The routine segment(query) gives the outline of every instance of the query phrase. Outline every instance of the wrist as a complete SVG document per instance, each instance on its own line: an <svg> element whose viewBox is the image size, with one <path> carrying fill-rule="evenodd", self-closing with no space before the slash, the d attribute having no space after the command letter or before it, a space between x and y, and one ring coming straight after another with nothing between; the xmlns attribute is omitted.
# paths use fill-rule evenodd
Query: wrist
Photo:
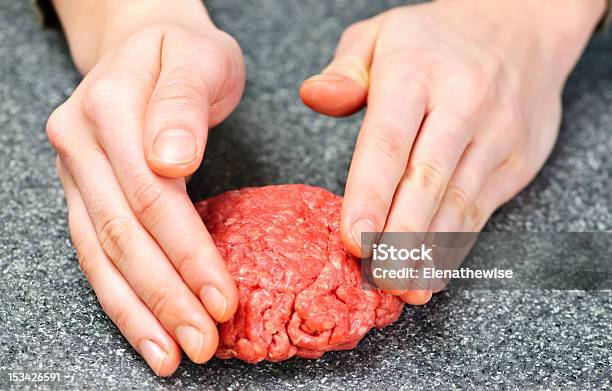
<svg viewBox="0 0 612 391"><path fill-rule="evenodd" d="M449 7L454 7L454 12L464 15L474 21L477 27L473 33L495 46L500 52L505 54L521 71L530 71L535 63L555 70L560 81L564 80L572 69L598 24L603 18L607 5L606 0L446 0L437 0Z"/></svg>
<svg viewBox="0 0 612 391"><path fill-rule="evenodd" d="M557 63L565 78L571 72L595 30L603 18L607 7L607 0L540 0L536 2L530 2L530 0L522 0L529 2L533 10L532 28L540 31L540 46L546 49L545 57L548 62Z"/></svg>
<svg viewBox="0 0 612 391"><path fill-rule="evenodd" d="M142 30L156 26L162 28L178 27L196 34L204 34L216 28L210 18L205 8L200 0L179 0L171 2L164 0L83 0L76 2L72 0L54 0L54 4L59 16L66 34L73 60L80 72L86 74L106 55L114 51L132 35Z"/></svg>

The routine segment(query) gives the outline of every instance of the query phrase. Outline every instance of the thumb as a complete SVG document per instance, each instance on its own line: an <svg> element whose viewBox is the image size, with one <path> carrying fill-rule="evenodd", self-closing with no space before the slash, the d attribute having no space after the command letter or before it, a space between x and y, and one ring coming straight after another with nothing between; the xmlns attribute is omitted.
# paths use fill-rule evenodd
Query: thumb
<svg viewBox="0 0 612 391"><path fill-rule="evenodd" d="M351 25L341 36L333 61L319 74L311 77L302 83L300 95L304 103L313 110L331 116L344 116L352 114L361 109L366 103L369 81L369 70L372 59L380 24L380 16Z"/></svg>
<svg viewBox="0 0 612 391"><path fill-rule="evenodd" d="M144 134L144 150L149 167L157 174L168 177L185 177L195 172L202 162L209 128L224 119L237 105L242 94L244 83L244 66L239 46L228 34L221 33L212 37L195 37L185 34L168 33L164 36L161 59L161 70L147 109Z"/></svg>

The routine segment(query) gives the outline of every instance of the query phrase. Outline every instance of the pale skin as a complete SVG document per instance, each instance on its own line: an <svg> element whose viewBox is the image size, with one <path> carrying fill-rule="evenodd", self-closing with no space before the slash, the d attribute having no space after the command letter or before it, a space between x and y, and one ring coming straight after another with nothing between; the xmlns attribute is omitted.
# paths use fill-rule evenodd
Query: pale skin
<svg viewBox="0 0 612 391"><path fill-rule="evenodd" d="M202 162L208 130L226 118L238 104L244 87L245 71L240 47L232 37L215 27L200 0L79 0L54 0L54 4L62 22L76 66L85 77L72 96L51 115L47 127L48 137L58 153L57 167L68 203L70 232L83 272L93 287L104 310L158 376L170 376L179 365L182 350L195 363L204 363L213 356L219 339L215 324L231 318L237 306L237 291L221 257L187 195L184 181ZM526 186L544 164L556 140L561 114L561 93L566 80L605 10L605 0L440 0L432 3L396 8L348 27L341 37L334 59L327 68L304 82L299 93L306 104L323 115L345 116L367 106L348 176L341 218L342 237L349 250L359 256L359 234L368 231L480 231L492 213ZM394 291L408 304L424 304L431 298L432 290Z"/></svg>

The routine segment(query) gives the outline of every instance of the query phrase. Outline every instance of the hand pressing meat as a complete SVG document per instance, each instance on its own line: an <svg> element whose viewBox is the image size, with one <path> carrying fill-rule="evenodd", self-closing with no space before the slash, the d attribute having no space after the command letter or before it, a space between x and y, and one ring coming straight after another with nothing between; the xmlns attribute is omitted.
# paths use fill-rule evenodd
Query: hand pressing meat
<svg viewBox="0 0 612 391"><path fill-rule="evenodd" d="M279 361L295 356L315 358L330 350L354 349L360 339L373 327L383 327L395 321L400 314L403 304L398 298L375 290L361 290L359 260L350 254L342 242L339 229L341 198L323 189L302 185L281 185L231 191L199 203L196 207L237 284L239 299L238 309L232 319L220 325L220 340L216 356L222 358L235 358L254 363L262 360Z"/></svg>
<svg viewBox="0 0 612 391"><path fill-rule="evenodd" d="M341 230L345 245L358 255L361 232L479 232L493 212L527 186L543 166L556 141L561 115L561 95L565 82L604 11L606 2L601 0L439 0L416 5L398 7L352 25L342 33L333 61L321 73L305 81L301 89L302 100L314 110L328 115L345 116L367 106L347 180L341 217ZM423 304L431 298L432 288L401 293L402 300L410 304Z"/></svg>
<svg viewBox="0 0 612 391"><path fill-rule="evenodd" d="M183 352L195 363L204 363L214 355L218 340L216 322L230 319L237 305L237 292L232 279L186 192L184 177L196 170L202 160L208 129L223 120L238 104L244 85L244 68L241 50L233 37L215 28L200 0L168 1L164 0L128 1L104 0L55 0L54 4L64 25L76 65L85 76L70 98L54 111L47 124L47 134L58 155L57 166L68 204L70 233L83 271L95 291L104 310L157 374L164 376L172 374L178 366Z"/></svg>

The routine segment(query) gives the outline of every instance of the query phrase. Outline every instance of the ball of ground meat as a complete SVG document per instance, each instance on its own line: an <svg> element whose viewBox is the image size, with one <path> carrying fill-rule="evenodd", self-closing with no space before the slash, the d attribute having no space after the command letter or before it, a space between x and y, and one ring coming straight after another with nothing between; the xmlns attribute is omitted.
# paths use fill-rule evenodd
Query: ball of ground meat
<svg viewBox="0 0 612 391"><path fill-rule="evenodd" d="M315 359L328 351L354 348L360 339L373 327L384 327L398 319L404 304L397 298L376 290L361 290L359 260L348 253L341 240L339 230L339 217L342 198L321 188L302 185L279 185L230 191L196 204L196 208L213 238L237 284L239 295L239 305L233 319L219 325L220 341L216 355L220 358L237 358L253 364L262 360L281 361L296 356Z"/></svg>

